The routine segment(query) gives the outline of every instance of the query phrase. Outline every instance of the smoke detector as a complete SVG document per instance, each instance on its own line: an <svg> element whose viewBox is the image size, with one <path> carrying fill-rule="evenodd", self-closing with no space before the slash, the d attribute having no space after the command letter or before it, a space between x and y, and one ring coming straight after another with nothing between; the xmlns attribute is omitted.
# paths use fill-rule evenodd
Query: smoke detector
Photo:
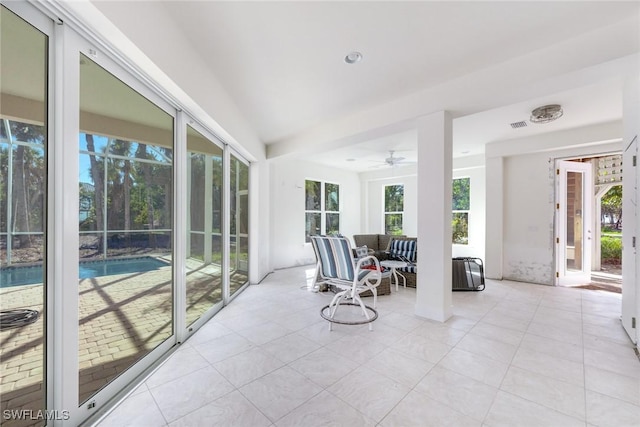
<svg viewBox="0 0 640 427"><path fill-rule="evenodd" d="M548 123L557 119L563 115L563 111L560 105L556 104L551 104L534 109L531 113L530 121L533 123L543 124L544 123Z"/></svg>

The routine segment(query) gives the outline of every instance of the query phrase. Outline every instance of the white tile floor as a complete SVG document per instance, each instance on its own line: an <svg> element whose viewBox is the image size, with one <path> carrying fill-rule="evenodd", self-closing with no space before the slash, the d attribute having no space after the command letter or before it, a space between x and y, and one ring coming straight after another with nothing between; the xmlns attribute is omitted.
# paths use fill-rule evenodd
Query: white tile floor
<svg viewBox="0 0 640 427"><path fill-rule="evenodd" d="M415 289L403 289L378 299L379 316L371 333L366 326L336 325L331 333L318 310L329 302L332 294L314 293L305 290L311 270L303 267L276 271L261 283L248 289L195 334L174 355L100 423L99 427L116 426L363 426L615 426L640 426L640 363L620 323L620 294L488 280L485 292L453 294L454 315L445 325L414 316Z"/></svg>

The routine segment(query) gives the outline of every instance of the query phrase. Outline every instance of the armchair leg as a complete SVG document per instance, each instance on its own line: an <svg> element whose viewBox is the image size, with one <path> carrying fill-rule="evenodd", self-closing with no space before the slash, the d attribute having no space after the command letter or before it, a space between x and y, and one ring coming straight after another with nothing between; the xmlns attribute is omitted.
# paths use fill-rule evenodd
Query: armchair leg
<svg viewBox="0 0 640 427"><path fill-rule="evenodd" d="M320 284L318 281L319 272L321 267L319 261L316 265L316 267L312 283L311 291L314 292L319 292L320 288Z"/></svg>
<svg viewBox="0 0 640 427"><path fill-rule="evenodd" d="M329 308L330 318L333 319L337 310L338 307L341 303L348 295L348 291L343 291L336 294L329 305ZM332 331L333 322L329 322L329 330Z"/></svg>
<svg viewBox="0 0 640 427"><path fill-rule="evenodd" d="M369 313L368 315L367 310L364 303L363 302L358 296L355 296L354 299L355 301L356 299L362 309L363 313L367 320L371 319L370 318ZM371 331L373 330L372 323L373 322L369 322L369 330Z"/></svg>

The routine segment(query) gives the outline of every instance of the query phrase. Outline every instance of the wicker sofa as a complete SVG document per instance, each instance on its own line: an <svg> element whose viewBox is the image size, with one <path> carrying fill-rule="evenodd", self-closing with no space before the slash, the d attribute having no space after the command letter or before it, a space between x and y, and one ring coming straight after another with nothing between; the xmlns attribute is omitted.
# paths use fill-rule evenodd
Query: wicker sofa
<svg viewBox="0 0 640 427"><path fill-rule="evenodd" d="M391 259L400 255L407 256L413 261L414 265L410 265L396 270L406 278L406 283L408 287L416 288L416 280L417 268L415 265L417 258L417 238L404 235L365 234L364 234L352 236L356 247L360 247L366 245L380 261ZM413 254L399 250L409 246L413 246ZM391 279L385 279L381 284L385 290L389 284ZM394 252L393 248L395 240L398 251ZM410 244L403 242L415 242Z"/></svg>
<svg viewBox="0 0 640 427"><path fill-rule="evenodd" d="M354 242L356 247L367 246L370 251L373 251L372 255L376 256L381 261L387 259L387 253L389 248L389 244L392 239L406 237L404 236L397 236L382 234L362 234L353 236Z"/></svg>

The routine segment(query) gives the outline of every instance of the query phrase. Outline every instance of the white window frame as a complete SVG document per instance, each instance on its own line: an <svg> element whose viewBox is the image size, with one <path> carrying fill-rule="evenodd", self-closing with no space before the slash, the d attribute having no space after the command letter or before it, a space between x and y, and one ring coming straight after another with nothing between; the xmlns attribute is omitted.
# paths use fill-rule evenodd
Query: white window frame
<svg viewBox="0 0 640 427"><path fill-rule="evenodd" d="M469 181L469 209L465 210L458 210L452 209L452 220L454 214L459 213L467 213L467 243L451 242L455 245L468 246L469 244L469 227L471 207L471 176L459 176L461 177L456 177L452 179L452 188L453 186L453 182L457 180L468 179ZM453 228L452 230L452 241L453 239ZM453 199L453 194L451 198Z"/></svg>
<svg viewBox="0 0 640 427"><path fill-rule="evenodd" d="M339 214L339 224L341 221L341 212L342 202L341 187L340 183L310 178L305 178L305 212L304 210L305 218L305 243L310 245L310 240L308 243L306 240L307 231L306 226L306 216L310 213L319 213L321 218L320 235L327 235L327 223L326 218L327 214ZM320 183L320 210L310 210L306 209L306 184L310 181ZM338 211L331 211L326 209L326 184L336 185L338 188Z"/></svg>
<svg viewBox="0 0 640 427"><path fill-rule="evenodd" d="M401 215L401 223L402 225L400 229L401 230L400 234L404 233L404 211L405 203L404 205L405 183L394 183L392 184L387 184L383 185L382 190L382 203L383 207L382 224L382 230L386 235L386 219L387 215ZM392 186L402 186L403 196L402 211L387 211L386 200L386 188Z"/></svg>

